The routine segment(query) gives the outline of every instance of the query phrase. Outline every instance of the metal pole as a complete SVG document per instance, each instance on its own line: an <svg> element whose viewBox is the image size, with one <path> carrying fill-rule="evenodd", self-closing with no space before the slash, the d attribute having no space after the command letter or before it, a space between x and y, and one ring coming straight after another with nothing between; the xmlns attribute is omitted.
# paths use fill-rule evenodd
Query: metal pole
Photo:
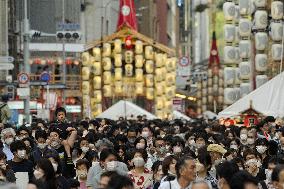
<svg viewBox="0 0 284 189"><path fill-rule="evenodd" d="M66 98L66 92L65 94L66 86L66 64L65 59L66 61L65 46L65 40L63 37L62 44L62 49L63 47L62 51L63 67L63 83L64 87L63 92L63 105L65 109L66 107L66 102L65 104ZM65 0L62 0L62 21L64 25L65 22ZM64 27L63 30L64 32Z"/></svg>
<svg viewBox="0 0 284 189"><path fill-rule="evenodd" d="M24 41L24 72L30 75L30 70L29 57L30 59L29 44L30 40L29 35L29 22L27 14L28 14L27 0L24 0L24 36L23 35ZM24 111L26 122L26 123L30 123L30 97L28 94L24 100ZM30 89L30 83L28 80L27 87L29 91Z"/></svg>

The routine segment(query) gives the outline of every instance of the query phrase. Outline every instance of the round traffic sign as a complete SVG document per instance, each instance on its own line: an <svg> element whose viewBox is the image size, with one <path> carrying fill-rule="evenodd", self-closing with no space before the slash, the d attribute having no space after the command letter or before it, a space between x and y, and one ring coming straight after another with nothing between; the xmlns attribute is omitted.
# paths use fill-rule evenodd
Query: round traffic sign
<svg viewBox="0 0 284 189"><path fill-rule="evenodd" d="M179 62L180 66L184 67L188 66L190 62L189 63L189 58L187 57L181 57L179 60Z"/></svg>
<svg viewBox="0 0 284 189"><path fill-rule="evenodd" d="M20 84L24 84L28 83L29 79L29 75L27 73L21 72L23 73L19 73L17 79L18 77L18 81Z"/></svg>
<svg viewBox="0 0 284 189"><path fill-rule="evenodd" d="M43 72L40 76L40 80L44 82L49 82L51 78L51 75L47 72Z"/></svg>

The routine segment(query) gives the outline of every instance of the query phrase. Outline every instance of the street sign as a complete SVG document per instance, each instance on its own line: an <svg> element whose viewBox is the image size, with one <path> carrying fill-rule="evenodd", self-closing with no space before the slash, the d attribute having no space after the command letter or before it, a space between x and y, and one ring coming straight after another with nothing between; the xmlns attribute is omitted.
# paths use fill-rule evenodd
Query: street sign
<svg viewBox="0 0 284 189"><path fill-rule="evenodd" d="M18 79L19 84L25 84L29 82L29 75L26 73L23 72L17 75L19 76L17 77Z"/></svg>
<svg viewBox="0 0 284 189"><path fill-rule="evenodd" d="M57 26L57 30L62 30L73 31L80 30L80 24L78 23L58 23Z"/></svg>
<svg viewBox="0 0 284 189"><path fill-rule="evenodd" d="M17 94L20 98L30 96L30 89L28 88L17 88Z"/></svg>
<svg viewBox="0 0 284 189"><path fill-rule="evenodd" d="M44 82L49 82L51 79L51 75L47 72L43 72L40 76L40 80Z"/></svg>
<svg viewBox="0 0 284 189"><path fill-rule="evenodd" d="M1 62L6 63L10 63L14 62L14 57L8 56L0 56L0 63L3 63Z"/></svg>
<svg viewBox="0 0 284 189"><path fill-rule="evenodd" d="M181 66L185 67L189 65L190 61L189 63L189 58L187 57L181 57L179 61L180 66Z"/></svg>
<svg viewBox="0 0 284 189"><path fill-rule="evenodd" d="M0 61L0 70L12 70L14 68L14 64L10 63L1 63Z"/></svg>

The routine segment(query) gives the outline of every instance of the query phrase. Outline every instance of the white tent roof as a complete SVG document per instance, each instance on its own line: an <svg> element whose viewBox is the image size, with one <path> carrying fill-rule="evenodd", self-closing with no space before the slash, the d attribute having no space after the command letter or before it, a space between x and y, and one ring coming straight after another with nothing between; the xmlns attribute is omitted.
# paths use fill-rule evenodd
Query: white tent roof
<svg viewBox="0 0 284 189"><path fill-rule="evenodd" d="M96 117L99 118L106 118L114 120L116 120L120 117L125 117L129 118L132 115L136 117L136 116L141 115L146 115L147 119L156 119L157 117L136 105L131 102L123 100L120 100L120 101L113 105L109 108Z"/></svg>
<svg viewBox="0 0 284 189"><path fill-rule="evenodd" d="M209 118L207 119L212 119L217 118L217 114L213 113L215 112L209 111L205 111L204 113L203 111L203 116Z"/></svg>
<svg viewBox="0 0 284 189"><path fill-rule="evenodd" d="M173 119L184 119L188 121L192 120L191 119L191 118L178 111L174 110L173 113Z"/></svg>
<svg viewBox="0 0 284 189"><path fill-rule="evenodd" d="M269 115L276 117L284 117L284 72L281 73L260 87L244 97L239 100L218 114L219 119L220 118L224 118L239 115L241 111L247 110L250 106L250 102L252 102L252 107L257 111L263 114L268 116Z"/></svg>

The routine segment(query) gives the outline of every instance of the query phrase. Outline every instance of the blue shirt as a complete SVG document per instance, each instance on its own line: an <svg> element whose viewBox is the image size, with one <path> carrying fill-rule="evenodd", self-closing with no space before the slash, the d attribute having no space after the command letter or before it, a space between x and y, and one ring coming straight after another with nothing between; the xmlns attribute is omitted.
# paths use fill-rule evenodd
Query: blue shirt
<svg viewBox="0 0 284 189"><path fill-rule="evenodd" d="M7 161L12 160L14 157L13 153L11 151L9 146L5 144L3 144L3 149L2 150L5 154L7 157Z"/></svg>

